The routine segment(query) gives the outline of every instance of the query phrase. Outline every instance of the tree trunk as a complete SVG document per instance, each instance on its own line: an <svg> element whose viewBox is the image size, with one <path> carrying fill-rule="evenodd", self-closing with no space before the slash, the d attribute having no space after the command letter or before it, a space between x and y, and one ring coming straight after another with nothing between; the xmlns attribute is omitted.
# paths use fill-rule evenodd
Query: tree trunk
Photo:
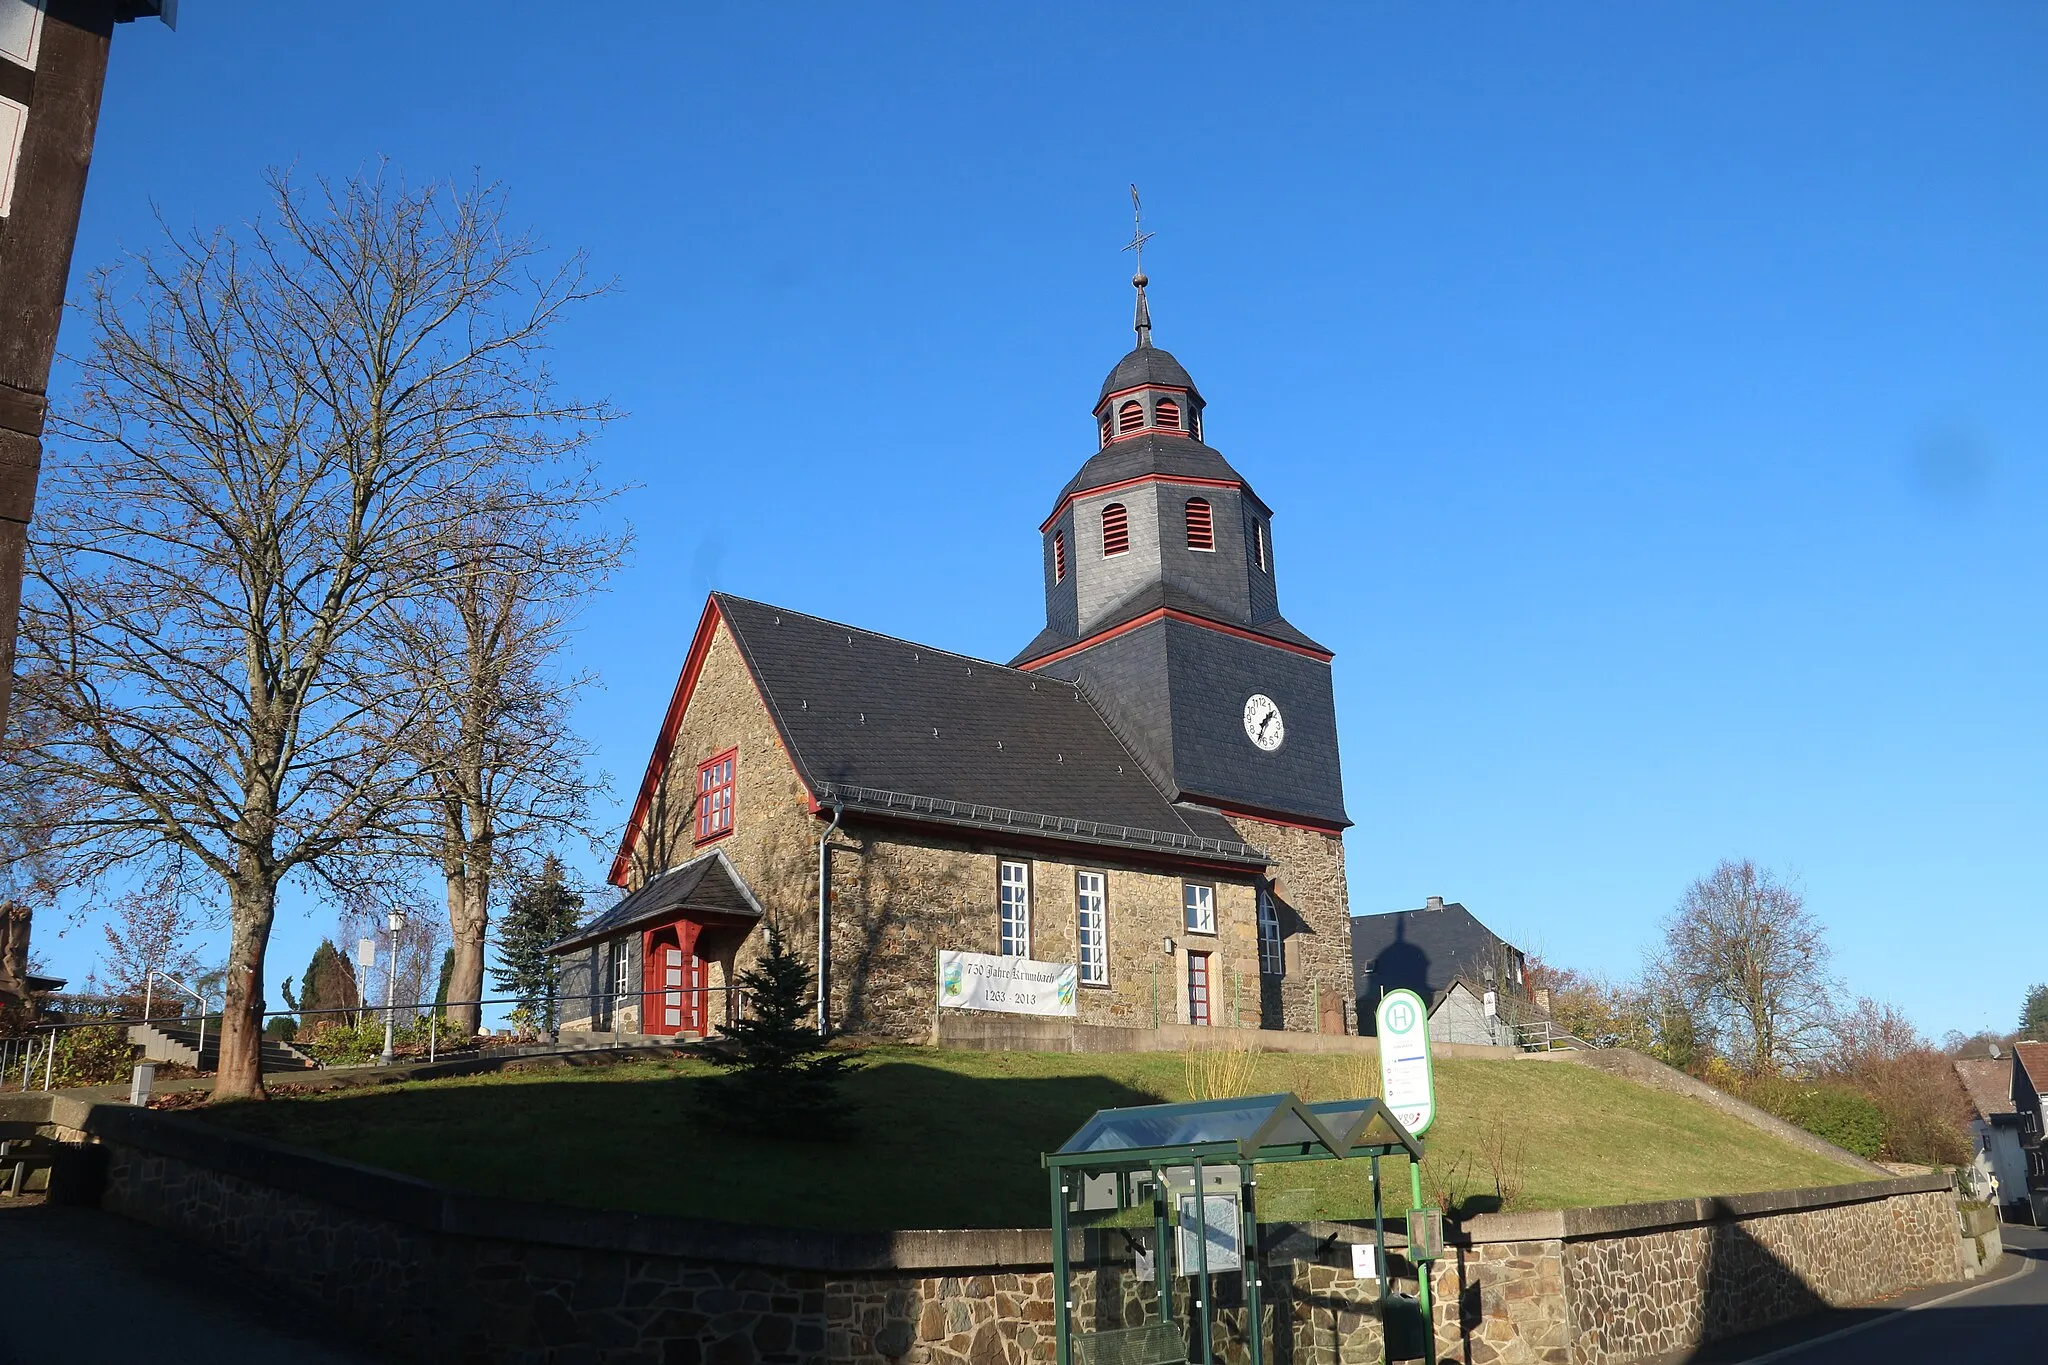
<svg viewBox="0 0 2048 1365"><path fill-rule="evenodd" d="M232 929L214 1101L265 1098L261 1072L261 1054L264 1001L261 994L265 953L275 912L276 886L236 884L230 888Z"/></svg>
<svg viewBox="0 0 2048 1365"><path fill-rule="evenodd" d="M447 880L453 959L447 990L449 1027L458 1036L474 1035L481 1027L481 1007L477 1002L483 998L484 959L488 921L489 882L487 873L451 874Z"/></svg>

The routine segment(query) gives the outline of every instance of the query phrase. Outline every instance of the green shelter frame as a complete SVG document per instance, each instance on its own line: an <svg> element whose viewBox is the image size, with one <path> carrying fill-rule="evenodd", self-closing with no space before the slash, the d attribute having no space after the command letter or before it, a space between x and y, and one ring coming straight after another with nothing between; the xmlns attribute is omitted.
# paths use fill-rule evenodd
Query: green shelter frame
<svg viewBox="0 0 2048 1365"><path fill-rule="evenodd" d="M1212 1185L1212 1172L1236 1172L1238 1235L1250 1365L1266 1365L1263 1270L1256 1212L1257 1166L1274 1163L1365 1158L1371 1162L1377 1279L1383 1316L1389 1293L1379 1158L1404 1153L1417 1173L1425 1150L1378 1098L1306 1103L1288 1092L1267 1095L1100 1110L1058 1150L1041 1158L1050 1180L1057 1365L1186 1365L1192 1349L1198 1362L1216 1361L1211 1268L1210 1199L1229 1192L1228 1179ZM1149 1202L1154 1236L1152 1263L1158 1301L1156 1322L1076 1334L1069 1238L1075 1219L1127 1226ZM1174 1319L1170 1235L1185 1248L1191 1236L1196 1253L1191 1296L1193 1340L1184 1339ZM1424 1266L1420 1286L1425 1337L1429 1337L1428 1274ZM1196 1226L1186 1223L1190 1201ZM1412 1175L1418 1205L1420 1180Z"/></svg>

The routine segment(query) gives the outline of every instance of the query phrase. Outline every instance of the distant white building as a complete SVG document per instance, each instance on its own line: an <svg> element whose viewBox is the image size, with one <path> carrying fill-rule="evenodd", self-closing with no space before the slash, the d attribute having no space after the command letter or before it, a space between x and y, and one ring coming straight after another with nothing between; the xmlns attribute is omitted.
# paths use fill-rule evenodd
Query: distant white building
<svg viewBox="0 0 2048 1365"><path fill-rule="evenodd" d="M1972 1106L1970 1129L1975 1149L1974 1165L1979 1191L1987 1191L2007 1221L2034 1222L2027 1182L2027 1156L2023 1143L2023 1120L2010 1094L2014 1064L2010 1057L1996 1056L1958 1060L1953 1064Z"/></svg>

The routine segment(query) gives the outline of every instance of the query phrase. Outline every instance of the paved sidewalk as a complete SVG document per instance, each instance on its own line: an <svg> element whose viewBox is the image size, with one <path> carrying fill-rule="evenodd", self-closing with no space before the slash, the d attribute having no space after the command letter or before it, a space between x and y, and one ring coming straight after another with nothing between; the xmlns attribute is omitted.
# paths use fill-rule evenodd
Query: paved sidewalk
<svg viewBox="0 0 2048 1365"><path fill-rule="evenodd" d="M0 1365L128 1365L147 1360L205 1361L208 1365L391 1365L391 1357L347 1343L323 1320L277 1298L246 1271L167 1234L97 1210L0 1201L0 1286L5 1286L5 1311L0 1313Z"/></svg>

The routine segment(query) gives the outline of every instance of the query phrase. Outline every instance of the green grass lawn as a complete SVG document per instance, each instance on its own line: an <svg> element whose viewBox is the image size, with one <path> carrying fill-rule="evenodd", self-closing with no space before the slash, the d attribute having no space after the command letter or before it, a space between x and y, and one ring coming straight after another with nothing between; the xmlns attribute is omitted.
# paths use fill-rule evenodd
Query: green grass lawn
<svg viewBox="0 0 2048 1365"><path fill-rule="evenodd" d="M846 1091L857 1106L857 1137L831 1144L737 1138L701 1124L692 1111L705 1064L679 1059L370 1087L194 1111L207 1121L475 1192L575 1205L835 1229L1046 1226L1047 1184L1038 1156L1059 1146L1095 1109L1188 1098L1187 1066L1179 1054L996 1054L887 1046L867 1050ZM1438 1064L1439 1119L1427 1138L1425 1193L1443 1190L1447 1171L1469 1211L1493 1205L1489 1146L1522 1172L1510 1209L1565 1207L1840 1183L1863 1178L1853 1170L1783 1143L1701 1104L1575 1065L1461 1061ZM1371 1210L1363 1160L1267 1167L1261 1214L1274 1218L1355 1217ZM1307 1099L1345 1098L1371 1089L1371 1073L1354 1058L1265 1053L1242 1093L1291 1090ZM1388 1213L1408 1207L1405 1160L1386 1162Z"/></svg>

